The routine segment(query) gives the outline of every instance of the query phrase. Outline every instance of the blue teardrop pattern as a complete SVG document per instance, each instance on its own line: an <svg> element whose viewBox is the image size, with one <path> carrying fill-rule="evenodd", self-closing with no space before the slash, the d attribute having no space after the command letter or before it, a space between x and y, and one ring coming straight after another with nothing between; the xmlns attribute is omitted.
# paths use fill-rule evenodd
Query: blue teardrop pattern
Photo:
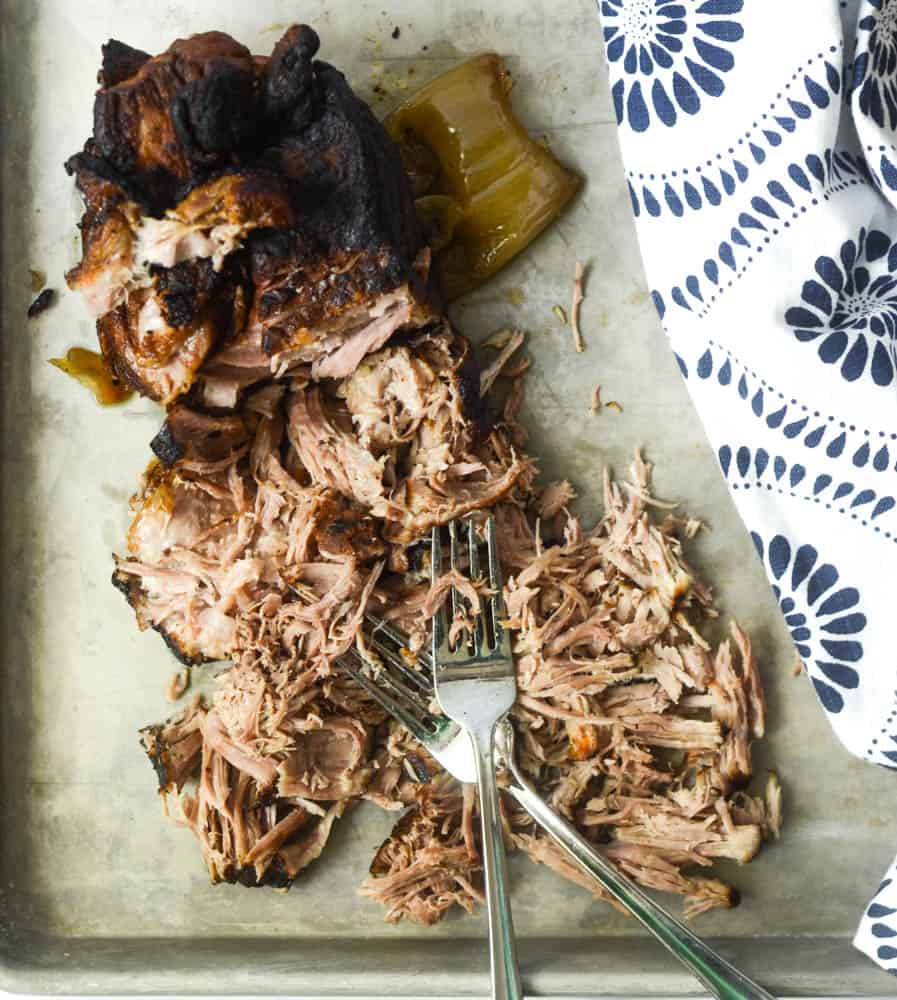
<svg viewBox="0 0 897 1000"><path fill-rule="evenodd" d="M724 477L731 482L733 489L770 488L816 503L824 504L825 508L860 522L863 527L871 526L886 539L897 542L897 531L879 525L879 520L897 507L897 498L880 492L867 485L860 487L852 480L836 480L830 474L820 473L808 479L808 468L800 462L789 462L783 455L771 455L762 447L754 449L744 443L736 446L725 444L719 448L718 454ZM797 491L803 483L809 492ZM732 459L734 452L736 459L733 466ZM706 364L712 367L712 359ZM771 468L772 478L767 474Z"/></svg>
<svg viewBox="0 0 897 1000"><path fill-rule="evenodd" d="M678 40L670 36L637 50L635 44L626 45L622 27L615 23L604 31L611 77L624 70L611 87L618 125L625 123L637 133L647 132L655 122L671 129L680 121L682 115L697 115L702 109L701 94L712 99L723 94L725 81L719 72L726 73L734 63L732 54L695 37L694 49L704 65L685 55ZM709 155L707 164L694 164L664 175L659 183L653 178L643 184L643 200L649 195L659 215L666 209L675 216L717 208L752 176L748 167L729 146L714 157ZM807 100L781 94L770 104L763 129L756 126L747 132L744 143L754 164L765 164L768 150L781 147L784 135L795 135L802 124L824 110L840 90L840 74L828 60L820 56L821 65L802 77ZM860 171L861 166L843 153L830 152L820 170L798 160L787 165L786 176L767 182L766 191L781 204L793 209L796 193L812 191L810 176L821 184L842 182ZM631 195L636 216L642 211L634 188L635 174L630 171ZM688 75L675 71L667 78L664 71L672 70L681 53ZM604 3L601 8L614 12L603 16L608 23L618 15L616 3ZM769 204L756 210L771 218ZM795 185L796 191L788 191L788 183ZM729 57L723 60L714 49Z"/></svg>
<svg viewBox="0 0 897 1000"><path fill-rule="evenodd" d="M775 534L767 542L759 532L751 531L751 537L758 554L763 562L796 649L806 667L818 697L827 712L837 714L843 711L847 699L860 688L862 680L861 666L864 653L862 636L868 625L859 590L854 586L845 586L836 567L823 558L816 546L807 542L796 543L781 534Z"/></svg>
<svg viewBox="0 0 897 1000"><path fill-rule="evenodd" d="M845 424L799 404L797 400L788 401L768 383L746 368L730 351L709 340L695 363L699 377L706 380L715 374L717 383L724 388L731 387L737 391L739 398L749 403L752 413L771 430L779 430L786 439L799 442L810 451L817 449L829 459L838 459L844 456L855 468L882 473L897 471L897 432L890 432L889 439L874 445L870 442L872 432L850 427L851 439ZM823 263L817 271L831 288L832 276ZM878 441L889 436L883 431L877 431ZM830 294L824 288L820 294Z"/></svg>
<svg viewBox="0 0 897 1000"><path fill-rule="evenodd" d="M841 150L827 149L823 157L812 154L786 165L781 176L767 182L763 190L752 193L748 199L750 210L741 211L727 241L719 243L716 258L704 262L704 275L716 288L713 294L698 281L691 290L695 303L684 297L678 304L686 310L699 305L698 314L705 317L712 302L727 290L718 280L718 273L708 274L708 263L719 261L739 278L763 248L758 245L763 234L778 235L783 218L786 226L803 212L827 199L832 191L868 181L865 162ZM713 197L703 198L688 169L666 173L651 187L638 175L645 209L652 215L661 215L665 209L679 218L688 211L706 211L720 204L719 189L707 181L701 164L692 168L715 193ZM831 343L819 345L820 356L838 357L845 379L859 378L871 360L871 373L877 384L890 384L891 360L887 351L868 352L863 345L847 353L847 337L839 333ZM727 171L720 171L720 182L727 195L735 194L738 183L746 183L751 174L742 162L733 160L734 177ZM812 339L817 335L798 324L809 317L812 324L815 318L803 305L788 310L798 339ZM756 163L762 163L766 155L759 146L748 144ZM637 176L630 172L629 183L634 184ZM737 254L735 247L744 247L745 254ZM782 139L777 133L773 146ZM768 243L771 237L766 235L762 241Z"/></svg>

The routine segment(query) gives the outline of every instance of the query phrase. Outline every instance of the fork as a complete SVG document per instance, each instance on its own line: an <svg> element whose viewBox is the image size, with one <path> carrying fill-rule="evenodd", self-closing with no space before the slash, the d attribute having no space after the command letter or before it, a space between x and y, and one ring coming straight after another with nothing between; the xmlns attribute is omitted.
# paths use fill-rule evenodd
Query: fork
<svg viewBox="0 0 897 1000"><path fill-rule="evenodd" d="M431 653L435 694L442 711L466 732L473 746L479 795L493 996L499 1000L520 1000L522 994L510 904L502 822L494 759L494 735L497 724L504 719L516 700L516 677L508 631L502 624L505 615L494 519L489 516L485 531L490 595L487 601L480 597L473 622L453 645L444 604L433 618ZM479 549L474 520L467 520L468 574L473 581L479 578ZM442 549L439 526L435 526L431 537L431 579L434 584L442 573ZM450 543L450 570L460 573L460 550L457 521L448 524ZM453 620L461 614L460 594L451 588Z"/></svg>
<svg viewBox="0 0 897 1000"><path fill-rule="evenodd" d="M513 726L507 720L498 727L496 741L499 752L509 771L510 783L506 790L524 809L567 853L573 861L608 891L666 947L718 1000L773 1000L771 994L747 977L670 914L601 854L574 827L551 809L517 766L514 753ZM407 636L390 624L368 614L366 621L369 645L379 658L376 664L364 659L354 647L340 661L342 667L373 699L406 727L413 737L457 780L469 782L476 779L476 762L472 744L458 724L442 716L433 715L428 708L433 692L432 657L423 651L418 655L417 670L406 661L402 652L408 645Z"/></svg>

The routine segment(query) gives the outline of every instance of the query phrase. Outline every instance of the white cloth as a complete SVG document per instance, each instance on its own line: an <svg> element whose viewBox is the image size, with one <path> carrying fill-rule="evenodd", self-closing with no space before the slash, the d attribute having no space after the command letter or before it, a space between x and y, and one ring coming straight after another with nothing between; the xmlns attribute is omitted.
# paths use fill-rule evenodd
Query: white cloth
<svg viewBox="0 0 897 1000"><path fill-rule="evenodd" d="M897 73L897 0L598 0L624 162L648 281L666 333L820 701L840 739L858 757L886 767L897 767L897 651L893 636L897 582ZM855 943L884 967L897 971L897 913L897 870L864 919Z"/></svg>

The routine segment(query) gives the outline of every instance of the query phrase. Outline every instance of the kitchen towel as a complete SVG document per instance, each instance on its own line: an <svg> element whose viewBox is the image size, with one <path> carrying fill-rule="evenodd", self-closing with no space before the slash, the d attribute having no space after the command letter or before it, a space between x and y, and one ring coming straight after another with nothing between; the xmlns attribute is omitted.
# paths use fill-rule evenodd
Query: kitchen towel
<svg viewBox="0 0 897 1000"><path fill-rule="evenodd" d="M872 763L897 769L897 654L892 629L897 611L897 28L897 0L599 0L610 82L633 211L652 298L741 515L751 534L810 680L839 738L851 752ZM897 975L897 870L894 866L864 916L854 944Z"/></svg>

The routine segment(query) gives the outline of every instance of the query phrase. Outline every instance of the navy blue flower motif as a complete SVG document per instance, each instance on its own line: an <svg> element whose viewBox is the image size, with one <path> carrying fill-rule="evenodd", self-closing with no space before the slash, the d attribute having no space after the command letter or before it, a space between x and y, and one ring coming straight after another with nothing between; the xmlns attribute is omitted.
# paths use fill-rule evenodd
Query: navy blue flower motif
<svg viewBox="0 0 897 1000"><path fill-rule="evenodd" d="M658 120L669 126L676 124L680 111L692 116L700 110L702 95L719 97L725 88L721 74L733 69L734 57L727 47L743 38L743 27L731 17L742 10L742 0L654 0L602 0L601 7L607 56L612 76L618 76L611 89L619 125L626 119L634 131L643 132L651 125L651 107Z"/></svg>
<svg viewBox="0 0 897 1000"><path fill-rule="evenodd" d="M804 304L787 309L785 319L801 342L817 342L819 357L827 364L840 364L841 375L848 381L856 381L868 370L877 386L889 386L895 379L897 340L897 244L892 244L890 237L881 231L860 229L857 241L848 240L842 246L837 260L829 256L820 256L815 263L816 277L805 282L800 295Z"/></svg>
<svg viewBox="0 0 897 1000"><path fill-rule="evenodd" d="M839 587L839 573L832 564L820 563L818 551L811 545L805 543L794 550L788 539L781 535L774 536L767 546L755 531L751 536L774 581L773 589L798 652L806 666L822 704L830 713L839 713L844 707L844 692L858 688L860 680L857 667L863 656L863 647L857 636L866 628L866 616L858 611L861 596L854 587Z"/></svg>
<svg viewBox="0 0 897 1000"><path fill-rule="evenodd" d="M859 108L881 127L885 127L886 116L890 130L897 128L897 5L887 0L870 0L871 6L878 9L878 13L868 15L860 20L858 26L858 55L853 66L852 90L859 93Z"/></svg>

